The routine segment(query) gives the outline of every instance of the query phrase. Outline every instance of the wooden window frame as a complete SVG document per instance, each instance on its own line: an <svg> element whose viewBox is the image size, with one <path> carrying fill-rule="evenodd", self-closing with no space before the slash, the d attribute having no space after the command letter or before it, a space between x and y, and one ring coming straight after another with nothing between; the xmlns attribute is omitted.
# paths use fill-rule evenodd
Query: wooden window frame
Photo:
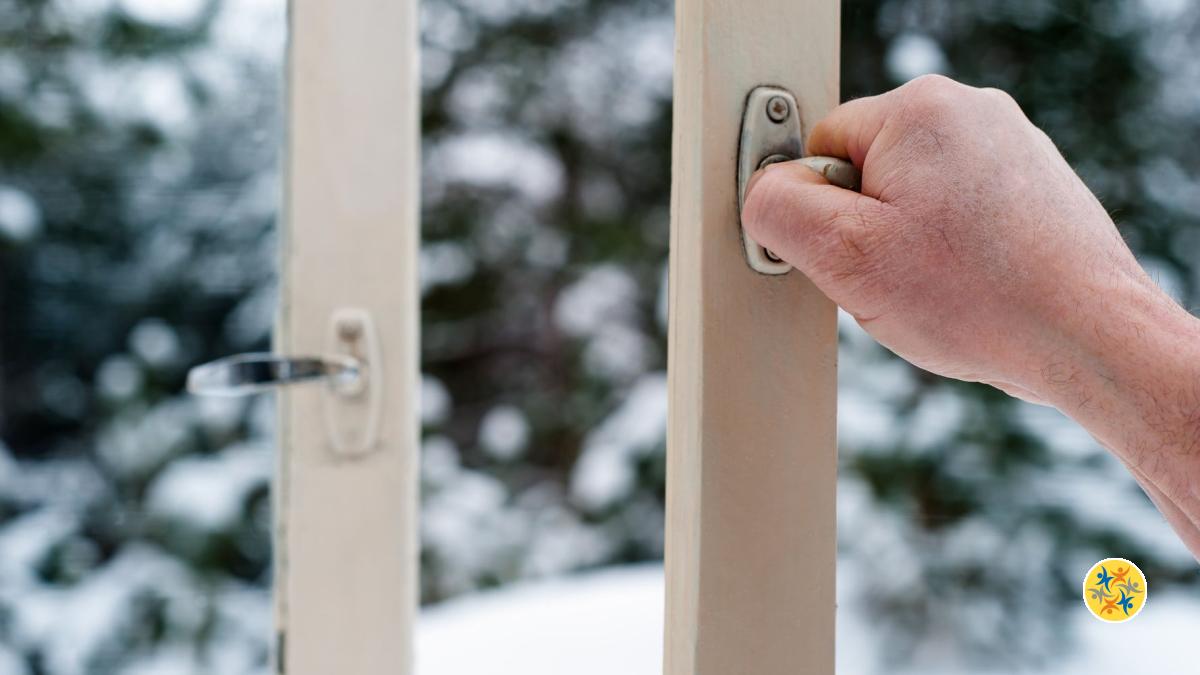
<svg viewBox="0 0 1200 675"><path fill-rule="evenodd" d="M758 84L778 85L795 93L805 131L838 102L839 1L832 0L677 0L671 212L665 673L832 673L834 665L837 308L798 272L776 277L755 273L745 263L738 226L735 168L744 98ZM287 74L289 122L281 293L276 348L282 354L319 353L327 346L331 316L348 306L370 314L382 353L372 372L384 412L378 439L368 451L347 456L331 446L321 392L311 388L279 393L281 453L275 491L277 671L295 674L410 674L413 662L412 629L418 599L418 289L417 285L419 140L416 0L292 0Z"/></svg>
<svg viewBox="0 0 1200 675"><path fill-rule="evenodd" d="M279 391L280 459L275 486L275 619L278 638L276 671L293 675L404 675L413 669L412 624L418 601L418 545L417 532L419 431L417 414L418 352L418 246L419 86L416 0L293 0L290 5L288 63L288 140L277 353L309 354L327 351L332 319L347 307L369 315L380 350L368 379L380 408L378 438L363 452L335 449L328 418L331 400L321 388L290 388ZM332 413L349 417L369 413L352 402Z"/></svg>
<svg viewBox="0 0 1200 675"><path fill-rule="evenodd" d="M669 675L747 673L764 674L830 673L834 671L837 308L798 271L772 277L750 270L744 257L737 209L736 162L743 109L748 94L757 85L775 85L791 91L799 103L804 133L838 102L840 3L833 0L677 0L669 323L669 406L667 488L665 672Z"/></svg>

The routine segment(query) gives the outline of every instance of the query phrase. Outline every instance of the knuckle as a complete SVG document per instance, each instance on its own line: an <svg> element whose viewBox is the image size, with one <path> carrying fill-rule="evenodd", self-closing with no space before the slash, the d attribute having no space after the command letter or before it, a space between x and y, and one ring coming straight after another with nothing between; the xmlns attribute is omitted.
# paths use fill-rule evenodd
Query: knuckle
<svg viewBox="0 0 1200 675"><path fill-rule="evenodd" d="M952 99L965 86L949 78L938 74L926 74L913 79L905 86L914 98L935 101Z"/></svg>
<svg viewBox="0 0 1200 675"><path fill-rule="evenodd" d="M994 87L985 87L978 90L983 94L991 98L992 100L1009 104L1014 104L1016 103L1012 96L1005 91Z"/></svg>
<svg viewBox="0 0 1200 675"><path fill-rule="evenodd" d="M938 75L923 75L906 85L904 114L908 121L919 125L934 124L942 121L960 107L963 97L964 86L948 78Z"/></svg>
<svg viewBox="0 0 1200 675"><path fill-rule="evenodd" d="M906 85L914 89L927 90L947 89L962 86L950 78L940 74L934 73L930 73L921 75L913 79Z"/></svg>
<svg viewBox="0 0 1200 675"><path fill-rule="evenodd" d="M990 103L998 105L1005 111L1020 111L1020 106L1012 96L1007 92L997 88L988 87L980 89L980 92L988 99Z"/></svg>

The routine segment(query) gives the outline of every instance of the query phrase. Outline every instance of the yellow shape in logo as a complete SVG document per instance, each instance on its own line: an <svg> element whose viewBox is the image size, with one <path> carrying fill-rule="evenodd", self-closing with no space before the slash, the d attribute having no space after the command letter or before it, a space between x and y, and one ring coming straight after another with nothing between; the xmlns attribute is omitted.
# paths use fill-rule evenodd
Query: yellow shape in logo
<svg viewBox="0 0 1200 675"><path fill-rule="evenodd" d="M1137 566L1130 561L1122 558L1108 558L1095 563L1083 579L1083 600L1090 612L1099 619L1106 622L1119 623L1127 621L1135 617L1145 605L1148 597L1148 586L1145 576Z"/></svg>

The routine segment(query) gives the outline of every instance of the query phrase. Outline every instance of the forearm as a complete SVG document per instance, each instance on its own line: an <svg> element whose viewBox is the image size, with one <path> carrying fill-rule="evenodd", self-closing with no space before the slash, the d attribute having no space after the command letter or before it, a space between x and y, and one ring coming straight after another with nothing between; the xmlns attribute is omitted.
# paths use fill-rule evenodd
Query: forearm
<svg viewBox="0 0 1200 675"><path fill-rule="evenodd" d="M1157 290L1135 282L1093 294L1081 319L1068 329L1075 353L1064 352L1064 359L1048 362L1040 376L1045 398L1089 430L1100 442L1124 462L1195 556L1200 560L1200 322Z"/></svg>

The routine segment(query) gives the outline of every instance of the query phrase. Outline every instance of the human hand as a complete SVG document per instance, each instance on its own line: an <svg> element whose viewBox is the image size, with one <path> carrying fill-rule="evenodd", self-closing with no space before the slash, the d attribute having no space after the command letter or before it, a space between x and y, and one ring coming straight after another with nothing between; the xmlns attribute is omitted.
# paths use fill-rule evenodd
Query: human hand
<svg viewBox="0 0 1200 675"><path fill-rule="evenodd" d="M1064 160L1049 138L1028 120L1010 96L998 90L971 88L940 76L924 76L888 93L843 104L812 129L807 153L849 158L863 173L862 195L834 187L798 163L772 164L756 174L748 189L743 220L750 236L798 268L883 344L921 368L957 379L986 382L1029 401L1054 400L1056 383L1080 368L1086 348L1077 337L1095 329L1094 319L1105 301L1144 295L1134 302L1171 305L1138 264L1103 207Z"/></svg>
<svg viewBox="0 0 1200 675"><path fill-rule="evenodd" d="M863 173L861 195L834 186L796 161L770 165L751 178L743 211L743 223L752 238L801 270L880 342L915 365L945 376L988 383L1023 399L1052 404L1078 421L1127 466L1190 549L1200 559L1200 367L1200 323L1161 291L1141 268L1099 202L1073 172L1047 136L1031 124L1010 97L996 90L978 89L928 75L885 94L848 102L814 127L808 142L808 153L849 158Z"/></svg>

